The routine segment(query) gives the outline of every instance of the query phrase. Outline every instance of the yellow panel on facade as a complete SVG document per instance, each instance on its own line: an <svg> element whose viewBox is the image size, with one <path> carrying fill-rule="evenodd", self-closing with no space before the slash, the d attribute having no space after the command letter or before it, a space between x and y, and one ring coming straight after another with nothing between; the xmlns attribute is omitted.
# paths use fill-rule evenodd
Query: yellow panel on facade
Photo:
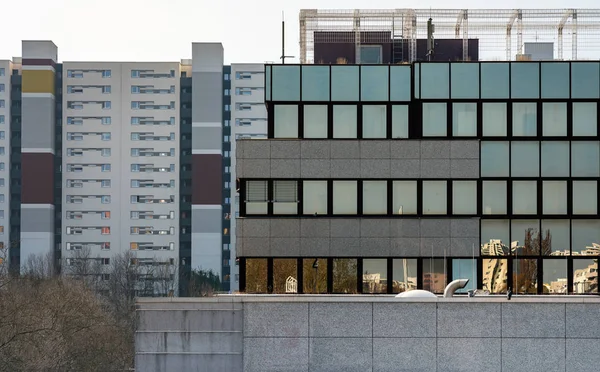
<svg viewBox="0 0 600 372"><path fill-rule="evenodd" d="M22 93L48 93L55 94L55 75L53 71L49 70L22 70Z"/></svg>

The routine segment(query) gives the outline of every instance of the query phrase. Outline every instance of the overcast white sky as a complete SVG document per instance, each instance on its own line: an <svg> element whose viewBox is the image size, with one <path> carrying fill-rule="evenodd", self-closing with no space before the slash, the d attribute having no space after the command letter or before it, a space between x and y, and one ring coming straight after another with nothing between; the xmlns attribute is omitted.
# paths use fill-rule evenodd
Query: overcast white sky
<svg viewBox="0 0 600 372"><path fill-rule="evenodd" d="M175 61L191 57L191 42L213 41L222 42L225 50L225 63L278 61L281 52L281 12L285 11L287 55L298 56L298 19L299 9L321 8L329 9L456 8L600 8L600 0L509 0L490 2L471 0L432 0L428 2L413 0L236 0L115 0L0 0L0 59L9 59L21 55L21 40L52 40L58 47L59 61L75 61L79 60L98 61L116 60L123 61Z"/></svg>

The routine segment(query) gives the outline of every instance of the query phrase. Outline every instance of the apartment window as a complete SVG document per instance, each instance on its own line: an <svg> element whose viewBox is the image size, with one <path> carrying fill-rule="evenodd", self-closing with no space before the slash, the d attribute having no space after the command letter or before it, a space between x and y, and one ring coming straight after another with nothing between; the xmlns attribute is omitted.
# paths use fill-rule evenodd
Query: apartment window
<svg viewBox="0 0 600 372"><path fill-rule="evenodd" d="M302 214L311 215L321 214L326 215L327 213L327 200L328 196L327 187L327 181L303 181L303 209Z"/></svg>
<svg viewBox="0 0 600 372"><path fill-rule="evenodd" d="M333 105L333 138L357 138L357 105Z"/></svg>
<svg viewBox="0 0 600 372"><path fill-rule="evenodd" d="M0 187L4 187L5 185L5 180L4 178L0 178Z"/></svg>
<svg viewBox="0 0 600 372"><path fill-rule="evenodd" d="M402 215L404 214L411 215L417 214L417 181L393 181L392 187L393 201L393 214Z"/></svg>
<svg viewBox="0 0 600 372"><path fill-rule="evenodd" d="M231 89L224 89L224 94L225 96L229 96L231 95L230 90ZM236 88L236 92L237 94L237 89L238 89L240 88Z"/></svg>
<svg viewBox="0 0 600 372"><path fill-rule="evenodd" d="M477 135L477 103L453 103L453 135L466 137L467 136L471 137Z"/></svg>
<svg viewBox="0 0 600 372"><path fill-rule="evenodd" d="M131 73L131 77L134 78L139 78L140 76L140 70L132 70Z"/></svg>
<svg viewBox="0 0 600 372"><path fill-rule="evenodd" d="M597 102L573 102L572 106L573 110L572 114L573 124L573 136L597 136Z"/></svg>
<svg viewBox="0 0 600 372"><path fill-rule="evenodd" d="M408 138L408 105L393 105L392 108L392 138Z"/></svg>
<svg viewBox="0 0 600 372"><path fill-rule="evenodd" d="M103 141L107 141L111 140L111 133L109 132L103 132L101 135L101 137Z"/></svg>
<svg viewBox="0 0 600 372"><path fill-rule="evenodd" d="M251 79L252 77L251 73L249 72L236 72L235 78L237 79L235 80L242 80Z"/></svg>
<svg viewBox="0 0 600 372"><path fill-rule="evenodd" d="M4 171L5 169L5 164L4 162L0 162L0 171Z"/></svg>
<svg viewBox="0 0 600 372"><path fill-rule="evenodd" d="M5 84L0 84L0 92L5 92Z"/></svg>
<svg viewBox="0 0 600 372"><path fill-rule="evenodd" d="M446 103L423 103L423 110L422 129L424 137L443 137L447 136L447 108Z"/></svg>
<svg viewBox="0 0 600 372"><path fill-rule="evenodd" d="M273 214L296 214L298 207L298 198L297 181L273 181Z"/></svg>
<svg viewBox="0 0 600 372"><path fill-rule="evenodd" d="M106 188L110 188L111 186L111 180L102 180L101 183L101 187Z"/></svg>
<svg viewBox="0 0 600 372"><path fill-rule="evenodd" d="M102 117L101 121L102 125L110 125L111 123L111 117Z"/></svg>
<svg viewBox="0 0 600 372"><path fill-rule="evenodd" d="M0 108L5 108L5 100L0 100Z"/></svg>
<svg viewBox="0 0 600 372"><path fill-rule="evenodd" d="M544 102L542 108L542 113L543 125L542 123L543 136L567 136L567 104L563 102Z"/></svg>
<svg viewBox="0 0 600 372"><path fill-rule="evenodd" d="M0 219L4 219L5 218L4 214L4 210L0 210ZM2 246L1 248L3 248Z"/></svg>
<svg viewBox="0 0 600 372"><path fill-rule="evenodd" d="M482 104L483 115L483 136L498 136L502 137L507 135L507 103L491 103L487 102Z"/></svg>
<svg viewBox="0 0 600 372"><path fill-rule="evenodd" d="M224 110L227 112L231 111L231 105L227 104L225 105L224 106Z"/></svg>
<svg viewBox="0 0 600 372"><path fill-rule="evenodd" d="M328 116L328 109L326 105L304 105L304 138L327 138L328 126L327 128Z"/></svg>
<svg viewBox="0 0 600 372"><path fill-rule="evenodd" d="M5 153L5 147L0 147L0 155L4 155Z"/></svg>
<svg viewBox="0 0 600 372"><path fill-rule="evenodd" d="M422 198L423 208L423 214L434 214L443 215L447 214L447 181L423 181L423 194Z"/></svg>
<svg viewBox="0 0 600 372"><path fill-rule="evenodd" d="M268 185L267 181L248 181L246 185L246 214L267 214L268 204L268 200L267 191Z"/></svg>
<svg viewBox="0 0 600 372"><path fill-rule="evenodd" d="M110 172L111 170L111 164L102 164L101 167L102 172Z"/></svg>
<svg viewBox="0 0 600 372"><path fill-rule="evenodd" d="M0 203L4 203L5 201L5 196L4 194L0 194Z"/></svg>
<svg viewBox="0 0 600 372"><path fill-rule="evenodd" d="M140 87L138 86L132 86L131 88L131 92L132 94L136 94L140 93Z"/></svg>
<svg viewBox="0 0 600 372"><path fill-rule="evenodd" d="M111 101L106 101L102 103L102 108L105 109L110 109L111 107Z"/></svg>
<svg viewBox="0 0 600 372"><path fill-rule="evenodd" d="M537 104L525 102L525 103L517 102L513 104L513 136L537 136Z"/></svg>
<svg viewBox="0 0 600 372"><path fill-rule="evenodd" d="M111 197L109 195L105 195L101 197L101 203L104 204L109 204L111 201Z"/></svg>
<svg viewBox="0 0 600 372"><path fill-rule="evenodd" d="M102 227L101 230L102 235L109 235L110 233L110 227Z"/></svg>
<svg viewBox="0 0 600 372"><path fill-rule="evenodd" d="M4 226L0 226L0 234L4 234Z"/></svg>
<svg viewBox="0 0 600 372"><path fill-rule="evenodd" d="M5 68L0 68L0 76L5 76Z"/></svg>
<svg viewBox="0 0 600 372"><path fill-rule="evenodd" d="M102 73L102 77L105 78L110 78L111 76L111 70L103 70Z"/></svg>
<svg viewBox="0 0 600 372"><path fill-rule="evenodd" d="M0 124L5 124L5 117L4 115L0 115Z"/></svg>
<svg viewBox="0 0 600 372"><path fill-rule="evenodd" d="M140 107L140 102L138 101L132 101L131 104L131 108L134 109L139 109Z"/></svg>
<svg viewBox="0 0 600 372"><path fill-rule="evenodd" d="M230 74L224 74L224 79L225 81L229 81L230 79Z"/></svg>
<svg viewBox="0 0 600 372"><path fill-rule="evenodd" d="M134 188L139 188L140 186L140 181L138 180L131 180L131 187Z"/></svg>
<svg viewBox="0 0 600 372"><path fill-rule="evenodd" d="M0 139L5 139L5 131L0 131Z"/></svg>
<svg viewBox="0 0 600 372"><path fill-rule="evenodd" d="M109 148L103 148L101 151L102 156L105 157L109 157L111 154L111 149Z"/></svg>
<svg viewBox="0 0 600 372"><path fill-rule="evenodd" d="M477 214L477 181L453 181L452 194L453 192L453 214L461 215L473 215Z"/></svg>
<svg viewBox="0 0 600 372"><path fill-rule="evenodd" d="M363 125L362 123L363 138L386 138L386 130L387 132L386 124L387 118L385 105L364 105L363 108Z"/></svg>
<svg viewBox="0 0 600 372"><path fill-rule="evenodd" d="M110 219L110 211L105 211L101 212L101 215L102 219Z"/></svg>
<svg viewBox="0 0 600 372"><path fill-rule="evenodd" d="M387 214L387 181L368 181L364 180L362 184L363 192L363 214L371 214L378 215Z"/></svg>

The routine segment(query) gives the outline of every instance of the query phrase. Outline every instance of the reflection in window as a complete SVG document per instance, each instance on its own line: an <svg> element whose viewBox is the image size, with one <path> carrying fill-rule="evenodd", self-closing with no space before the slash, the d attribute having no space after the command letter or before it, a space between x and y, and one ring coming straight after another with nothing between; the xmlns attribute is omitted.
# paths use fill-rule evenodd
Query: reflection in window
<svg viewBox="0 0 600 372"><path fill-rule="evenodd" d="M507 103L491 103L487 102L482 104L483 114L483 136L507 136Z"/></svg>
<svg viewBox="0 0 600 372"><path fill-rule="evenodd" d="M507 185L506 181L483 181L482 185L483 199L483 215L503 215L507 214Z"/></svg>
<svg viewBox="0 0 600 372"><path fill-rule="evenodd" d="M513 104L513 136L537 136L537 107L536 103L524 103L518 102Z"/></svg>
<svg viewBox="0 0 600 372"><path fill-rule="evenodd" d="M423 181L423 198L422 202L423 208L423 214L436 214L443 215L447 213L447 181Z"/></svg>
<svg viewBox="0 0 600 372"><path fill-rule="evenodd" d="M329 66L313 66L302 66L302 100L307 101L328 101L330 88L329 85Z"/></svg>
<svg viewBox="0 0 600 372"><path fill-rule="evenodd" d="M474 290L477 289L477 261L474 259L452 259L452 280L463 279L469 279L467 286L463 288L456 291L456 293L466 293L470 290Z"/></svg>
<svg viewBox="0 0 600 372"><path fill-rule="evenodd" d="M600 173L600 154L599 143L596 141L571 141L571 177L598 177Z"/></svg>
<svg viewBox="0 0 600 372"><path fill-rule="evenodd" d="M333 259L333 292L336 293L352 294L357 293L357 259Z"/></svg>
<svg viewBox="0 0 600 372"><path fill-rule="evenodd" d="M573 114L573 136L597 136L597 102L572 102Z"/></svg>
<svg viewBox="0 0 600 372"><path fill-rule="evenodd" d="M509 222L508 220L481 220L481 256L501 256L510 255Z"/></svg>
<svg viewBox="0 0 600 372"><path fill-rule="evenodd" d="M443 259L431 259L427 258L422 260L423 284L423 289L435 293L443 293L444 289L446 285L446 261Z"/></svg>
<svg viewBox="0 0 600 372"><path fill-rule="evenodd" d="M598 261L594 259L573 259L573 292L577 294L598 293Z"/></svg>
<svg viewBox="0 0 600 372"><path fill-rule="evenodd" d="M327 181L303 181L303 214L317 214L327 215Z"/></svg>
<svg viewBox="0 0 600 372"><path fill-rule="evenodd" d="M278 66L274 65L272 68L272 99L275 101L300 101L300 66L284 66L280 65Z"/></svg>
<svg viewBox="0 0 600 372"><path fill-rule="evenodd" d="M600 98L600 70L598 62L571 62L571 97L575 99L580 98Z"/></svg>
<svg viewBox="0 0 600 372"><path fill-rule="evenodd" d="M361 79L361 101L388 101L388 95L389 69L387 65L382 65L378 66L363 66L360 73Z"/></svg>
<svg viewBox="0 0 600 372"><path fill-rule="evenodd" d="M509 63L481 63L481 98L485 99L490 98L509 98Z"/></svg>
<svg viewBox="0 0 600 372"><path fill-rule="evenodd" d="M543 177L569 177L570 167L569 141L542 141L541 148L542 164L541 169Z"/></svg>
<svg viewBox="0 0 600 372"><path fill-rule="evenodd" d="M477 136L477 103L453 103L453 136Z"/></svg>
<svg viewBox="0 0 600 372"><path fill-rule="evenodd" d="M542 255L547 256L566 256L570 255L570 220L553 220L542 220Z"/></svg>
<svg viewBox="0 0 600 372"><path fill-rule="evenodd" d="M362 288L363 293L387 293L387 259L363 259Z"/></svg>
<svg viewBox="0 0 600 372"><path fill-rule="evenodd" d="M512 186L512 204L513 214L522 215L532 215L537 214L537 181L513 181Z"/></svg>
<svg viewBox="0 0 600 372"><path fill-rule="evenodd" d="M404 214L417 214L417 181L393 181L393 214L401 215Z"/></svg>
<svg viewBox="0 0 600 372"><path fill-rule="evenodd" d="M479 64L475 63L451 63L451 76L452 80L451 89L451 94L453 99L464 99L479 98Z"/></svg>
<svg viewBox="0 0 600 372"><path fill-rule="evenodd" d="M357 181L333 181L333 214L357 214Z"/></svg>
<svg viewBox="0 0 600 372"><path fill-rule="evenodd" d="M446 103L423 103L423 123L422 127L424 137L443 137L447 136L447 112Z"/></svg>
<svg viewBox="0 0 600 372"><path fill-rule="evenodd" d="M328 132L328 109L326 105L304 105L304 124L303 131L304 138L327 138Z"/></svg>
<svg viewBox="0 0 600 372"><path fill-rule="evenodd" d="M387 214L387 181L369 181L365 180L363 183L363 214Z"/></svg>
<svg viewBox="0 0 600 372"><path fill-rule="evenodd" d="M572 229L571 233L572 239L572 254L575 255L595 256L600 255L600 220L572 220Z"/></svg>
<svg viewBox="0 0 600 372"><path fill-rule="evenodd" d="M418 288L417 287L417 259L393 259L393 270L392 293L399 293Z"/></svg>
<svg viewBox="0 0 600 372"><path fill-rule="evenodd" d="M540 232L539 220L511 220L511 251L513 255L520 256L524 256L539 255L541 235Z"/></svg>
<svg viewBox="0 0 600 372"><path fill-rule="evenodd" d="M513 261L513 293L524 294L537 294L537 283L538 259L525 259L515 258Z"/></svg>
<svg viewBox="0 0 600 372"><path fill-rule="evenodd" d="M535 141L513 141L511 144L511 177L539 177L539 142Z"/></svg>
<svg viewBox="0 0 600 372"><path fill-rule="evenodd" d="M517 63L511 63L511 95L512 99L519 98L523 99L528 98L539 98L539 64L537 63L515 62Z"/></svg>
<svg viewBox="0 0 600 372"><path fill-rule="evenodd" d="M550 215L567 214L567 181L543 181L543 214Z"/></svg>
<svg viewBox="0 0 600 372"><path fill-rule="evenodd" d="M303 293L308 294L318 294L327 293L327 259L318 259L311 258L307 259L303 259Z"/></svg>
<svg viewBox="0 0 600 372"><path fill-rule="evenodd" d="M393 105L392 108L392 138L408 138L408 105Z"/></svg>
<svg viewBox="0 0 600 372"><path fill-rule="evenodd" d="M283 294L284 293L297 293L297 259L273 259L273 293ZM286 283L288 288L286 289Z"/></svg>
<svg viewBox="0 0 600 372"><path fill-rule="evenodd" d="M246 259L246 293L267 293L267 259Z"/></svg>
<svg viewBox="0 0 600 372"><path fill-rule="evenodd" d="M477 214L477 181L453 181L453 185L452 189L453 195L453 214L469 215L473 215Z"/></svg>
<svg viewBox="0 0 600 372"><path fill-rule="evenodd" d="M483 290L489 291L492 294L502 294L507 292L508 266L508 259L482 259L482 284Z"/></svg>
<svg viewBox="0 0 600 372"><path fill-rule="evenodd" d="M572 192L573 196L573 214L580 215L593 215L597 214L597 202L598 198L597 189L597 181L573 181L573 188Z"/></svg>
<svg viewBox="0 0 600 372"><path fill-rule="evenodd" d="M298 214L298 198L297 181L283 180L273 180L273 214Z"/></svg>
<svg viewBox="0 0 600 372"><path fill-rule="evenodd" d="M569 63L546 62L541 64L541 90L542 98L570 98L570 86L569 88L570 72Z"/></svg>
<svg viewBox="0 0 600 372"><path fill-rule="evenodd" d="M274 138L298 138L298 105L274 105Z"/></svg>
<svg viewBox="0 0 600 372"><path fill-rule="evenodd" d="M492 141L481 141L481 177L509 177L509 142Z"/></svg>
<svg viewBox="0 0 600 372"><path fill-rule="evenodd" d="M386 138L386 105L363 105L363 122L362 126L363 132L362 134L363 138Z"/></svg>
<svg viewBox="0 0 600 372"><path fill-rule="evenodd" d="M411 101L411 70L410 66L398 66L390 65L390 101Z"/></svg>
<svg viewBox="0 0 600 372"><path fill-rule="evenodd" d="M567 105L563 102L544 102L543 105L543 136L567 136Z"/></svg>
<svg viewBox="0 0 600 372"><path fill-rule="evenodd" d="M420 81L421 87L421 98L426 99L447 99L449 95L449 63L425 63L421 65L421 77Z"/></svg>
<svg viewBox="0 0 600 372"><path fill-rule="evenodd" d="M338 65L334 66L331 66L331 101L359 101L359 66L349 66Z"/></svg>
<svg viewBox="0 0 600 372"><path fill-rule="evenodd" d="M333 105L333 138L357 138L357 106L353 105Z"/></svg>
<svg viewBox="0 0 600 372"><path fill-rule="evenodd" d="M246 181L246 198L245 202L246 210L246 214L267 214L268 206L268 185L267 181Z"/></svg>

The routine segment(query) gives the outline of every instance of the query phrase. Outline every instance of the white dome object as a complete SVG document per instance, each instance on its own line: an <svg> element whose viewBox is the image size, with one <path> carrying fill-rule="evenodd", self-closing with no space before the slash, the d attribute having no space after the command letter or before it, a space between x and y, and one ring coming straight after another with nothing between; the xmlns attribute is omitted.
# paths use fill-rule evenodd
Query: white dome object
<svg viewBox="0 0 600 372"><path fill-rule="evenodd" d="M431 292L424 290L409 290L411 291L406 291L399 294L394 297L398 298L437 298L437 296Z"/></svg>

